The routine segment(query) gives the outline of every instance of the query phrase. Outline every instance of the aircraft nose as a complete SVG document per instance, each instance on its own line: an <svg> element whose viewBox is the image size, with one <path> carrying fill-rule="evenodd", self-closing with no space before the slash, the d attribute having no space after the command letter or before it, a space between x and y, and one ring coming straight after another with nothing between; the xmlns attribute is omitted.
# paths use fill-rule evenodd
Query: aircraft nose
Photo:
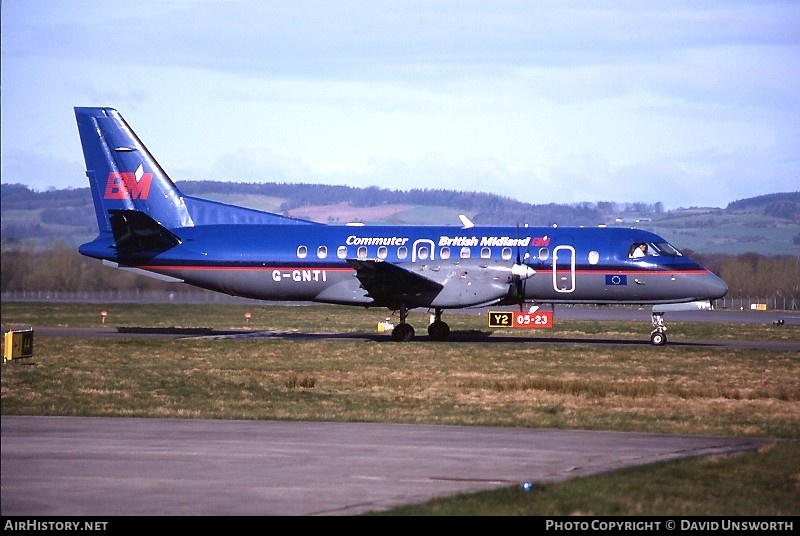
<svg viewBox="0 0 800 536"><path fill-rule="evenodd" d="M706 280L705 282L709 299L716 299L724 297L728 291L728 287L724 280L710 272L706 275Z"/></svg>

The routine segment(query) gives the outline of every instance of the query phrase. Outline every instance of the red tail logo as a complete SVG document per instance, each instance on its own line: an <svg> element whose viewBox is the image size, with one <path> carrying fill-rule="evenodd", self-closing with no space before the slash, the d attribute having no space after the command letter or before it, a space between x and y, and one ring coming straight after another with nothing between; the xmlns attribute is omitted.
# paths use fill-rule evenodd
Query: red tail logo
<svg viewBox="0 0 800 536"><path fill-rule="evenodd" d="M140 168L136 173L124 172L110 172L108 178L104 195L104 199L137 199L146 200L149 194L149 190L153 175L152 173L142 173Z"/></svg>

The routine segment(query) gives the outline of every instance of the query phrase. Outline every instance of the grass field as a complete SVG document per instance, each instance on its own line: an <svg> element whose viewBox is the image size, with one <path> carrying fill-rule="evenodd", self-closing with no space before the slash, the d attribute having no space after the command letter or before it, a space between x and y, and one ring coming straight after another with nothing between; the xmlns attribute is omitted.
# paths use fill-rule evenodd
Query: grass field
<svg viewBox="0 0 800 536"><path fill-rule="evenodd" d="M625 322L559 321L554 329L530 333L528 343L499 331L481 342L399 343L373 338L195 338L179 339L36 337L33 358L8 363L2 370L2 414L352 421L538 427L763 437L774 439L763 451L733 457L681 461L539 487L527 495L516 488L449 499L388 513L393 514L656 514L711 515L720 514L797 515L800 506L800 356L788 350L730 349L708 346L621 344L626 341L646 341L647 325ZM3 328L58 326L91 327L211 328L248 334L262 330L310 333L374 333L384 311L337 307L95 305L2 303ZM800 341L800 328L788 326L670 323L670 341L693 339L767 341ZM484 315L452 314L447 317L454 333L487 333ZM418 329L427 324L427 313L414 312L409 319ZM596 344L597 338L620 340L620 344ZM535 343L541 336L565 342Z"/></svg>

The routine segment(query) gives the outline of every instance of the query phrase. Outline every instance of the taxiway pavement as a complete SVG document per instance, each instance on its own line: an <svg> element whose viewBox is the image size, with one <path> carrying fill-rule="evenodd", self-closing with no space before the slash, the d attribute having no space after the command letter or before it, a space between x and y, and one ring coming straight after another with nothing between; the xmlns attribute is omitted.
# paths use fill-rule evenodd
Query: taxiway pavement
<svg viewBox="0 0 800 536"><path fill-rule="evenodd" d="M3 516L181 516L284 515L289 516L352 515L423 502L436 497L522 484L552 482L683 457L736 453L758 448L764 441L752 438L712 437L595 431L389 424L55 417L2 416L2 479L1 508Z"/></svg>

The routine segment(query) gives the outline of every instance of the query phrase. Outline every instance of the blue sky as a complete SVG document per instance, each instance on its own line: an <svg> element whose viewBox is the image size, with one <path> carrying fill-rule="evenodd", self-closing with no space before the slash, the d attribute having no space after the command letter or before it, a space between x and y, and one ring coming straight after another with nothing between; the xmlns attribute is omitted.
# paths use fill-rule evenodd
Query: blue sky
<svg viewBox="0 0 800 536"><path fill-rule="evenodd" d="M665 207L724 206L737 199L771 193L800 190L800 2L759 0L691 1L430 1L100 0L2 0L2 181L23 183L37 190L87 186L73 106L117 107L174 180L228 180L240 182L296 182L386 187L391 189L432 188L491 192L533 203L600 201L664 203Z"/></svg>

